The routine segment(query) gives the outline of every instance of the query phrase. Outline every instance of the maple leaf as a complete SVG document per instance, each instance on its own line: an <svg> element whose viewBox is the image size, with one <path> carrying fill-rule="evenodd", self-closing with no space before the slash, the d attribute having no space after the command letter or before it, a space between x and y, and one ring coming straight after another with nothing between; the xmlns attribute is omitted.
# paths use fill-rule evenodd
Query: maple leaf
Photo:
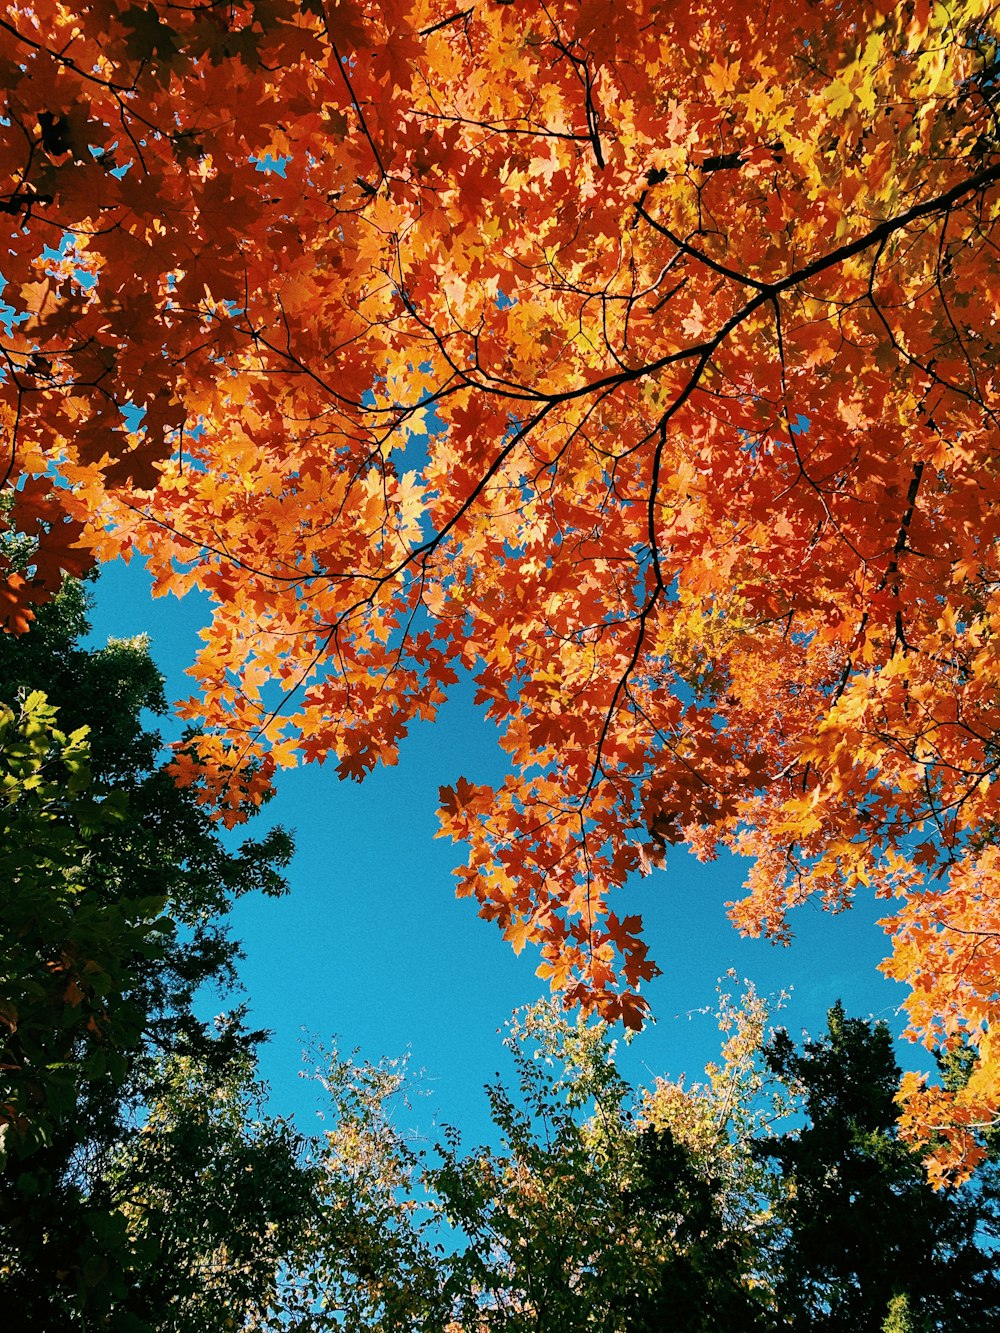
<svg viewBox="0 0 1000 1333"><path fill-rule="evenodd" d="M137 61L146 62L154 58L169 61L180 51L179 34L160 17L155 4L149 3L143 8L138 5L132 5L120 15L121 26L126 30L125 49L128 55Z"/></svg>
<svg viewBox="0 0 1000 1333"><path fill-rule="evenodd" d="M370 45L371 38L366 25L364 13L360 5L351 0L321 0L322 12L327 36L334 47L346 57L351 53L362 50Z"/></svg>
<svg viewBox="0 0 1000 1333"><path fill-rule="evenodd" d="M439 790L440 807L439 816L441 827L435 836L463 837L469 826L469 820L482 807L483 797L488 794L488 789L477 786L460 777L454 787L442 786Z"/></svg>

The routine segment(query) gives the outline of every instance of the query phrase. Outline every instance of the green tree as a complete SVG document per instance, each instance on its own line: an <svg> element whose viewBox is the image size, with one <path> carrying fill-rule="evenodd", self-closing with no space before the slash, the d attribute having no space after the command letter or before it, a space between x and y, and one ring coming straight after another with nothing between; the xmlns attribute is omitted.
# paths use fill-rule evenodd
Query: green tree
<svg viewBox="0 0 1000 1333"><path fill-rule="evenodd" d="M124 1249L144 1259L140 1272L114 1312L113 1326L193 1333L270 1328L269 1316L283 1305L282 1273L313 1211L315 1178L300 1162L302 1140L286 1120L262 1115L265 1088L257 1080L254 1053L242 1040L230 1047L230 1056L223 1068L192 1056L174 1054L158 1061L156 1087L143 1126L122 1140L100 1184L101 1193L122 1220Z"/></svg>
<svg viewBox="0 0 1000 1333"><path fill-rule="evenodd" d="M301 1198L290 1182L302 1175L288 1126L249 1119L255 1046L263 1034L246 1031L238 1009L216 1029L196 1017L192 1002L200 985L232 983L239 949L226 932L225 917L234 898L253 890L282 893L291 840L279 828L232 851L223 844L207 813L163 771L161 738L142 718L165 711L162 683L142 638L87 651L78 642L87 629L85 592L68 583L26 637L0 637L0 1127L4 1152L0 1182L0 1292L26 1329L93 1327L176 1329L215 1328L192 1320L180 1295L151 1303L147 1294L183 1281L174 1230L155 1229L156 1197L171 1197L171 1218L203 1216L197 1231L207 1245L214 1232L204 1221L211 1200L223 1197L203 1172L204 1157L177 1127L192 1124L197 1090L209 1128L222 1107L270 1165L239 1180L241 1206L230 1209L228 1251L253 1238L263 1256L278 1202ZM151 1161L170 1163L141 1223L135 1188L148 1185ZM252 1303L238 1263L231 1271L229 1309L237 1312ZM275 1284L275 1265L264 1261L254 1278L257 1304ZM283 1177L280 1193L268 1182Z"/></svg>
<svg viewBox="0 0 1000 1333"><path fill-rule="evenodd" d="M759 1153L776 1168L775 1295L784 1328L811 1333L856 1333L860 1329L919 1333L1000 1330L1000 1283L982 1226L989 1218L976 1185L954 1190L933 1190L920 1155L897 1137L895 1101L900 1078L887 1025L847 1017L839 1002L829 1011L827 1033L798 1050L785 1031L775 1035L766 1056L779 1078L802 1089L806 1124L759 1145Z"/></svg>
<svg viewBox="0 0 1000 1333"><path fill-rule="evenodd" d="M446 1239L440 1202L428 1193L425 1158L399 1123L409 1106L410 1083L406 1059L365 1062L341 1055L337 1047L318 1050L315 1076L324 1089L329 1129L312 1143L316 1180L316 1203L309 1228L304 1228L283 1295L283 1310L300 1333L334 1329L352 1333L438 1333L449 1324L452 1307Z"/></svg>
<svg viewBox="0 0 1000 1333"><path fill-rule="evenodd" d="M512 1023L507 1041L517 1073L516 1091L499 1081L487 1090L499 1145L462 1151L457 1133L449 1132L434 1162L411 1146L397 1126L398 1102L406 1087L405 1066L356 1067L334 1055L323 1077L334 1104L334 1126L327 1136L321 1161L323 1208L299 1282L302 1304L326 1305L307 1327L402 1333L408 1329L501 1333L644 1333L667 1328L683 1332L770 1329L766 1292L755 1289L744 1262L746 1247L724 1219L722 1180L671 1132L641 1117L640 1104L614 1064L614 1045L604 1024L572 1023L550 1005L537 1005Z"/></svg>
<svg viewBox="0 0 1000 1333"><path fill-rule="evenodd" d="M462 1280L461 1323L473 1327L472 1310L485 1305L487 1327L507 1333L570 1333L586 1329L631 1333L668 1327L684 1333L725 1328L752 1330L764 1327L766 1312L750 1289L739 1236L724 1225L721 1182L708 1159L699 1163L672 1130L635 1117L636 1096L614 1065L614 1046L604 1025L569 1024L552 1006L538 1006L512 1025L507 1042L517 1068L518 1095L498 1083L488 1090L492 1117L500 1133L500 1151L483 1148L464 1156L447 1147L443 1166L430 1174L430 1182L470 1243L454 1260L454 1271Z"/></svg>

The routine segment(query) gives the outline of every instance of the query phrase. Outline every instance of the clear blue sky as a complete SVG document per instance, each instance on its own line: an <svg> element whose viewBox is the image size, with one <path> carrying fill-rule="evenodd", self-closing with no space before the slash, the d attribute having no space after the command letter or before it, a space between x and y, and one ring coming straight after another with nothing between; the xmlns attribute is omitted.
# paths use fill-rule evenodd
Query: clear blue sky
<svg viewBox="0 0 1000 1333"><path fill-rule="evenodd" d="M470 900L456 901L451 871L462 859L462 848L435 837L438 786L456 779L496 780L504 763L492 728L472 706L472 688L460 688L438 721L414 728L396 768L376 771L361 785L339 781L330 767L313 766L280 772L278 795L260 818L292 828L297 846L287 898L243 901L234 912L234 931L247 952L241 971L254 1024L274 1031L261 1061L275 1111L295 1113L305 1131L313 1128L314 1093L298 1075L306 1033L327 1041L333 1035L371 1060L410 1051L414 1068L424 1069L430 1095L413 1113L415 1127L432 1139L434 1116L459 1126L468 1143L490 1136L482 1086L506 1065L497 1031L515 1009L548 992L534 974L537 958L529 947L517 958L494 926L480 919ZM797 937L789 948L740 938L726 919L724 903L740 894L743 869L733 857L706 866L673 849L666 869L631 884L614 904L619 914L642 912L651 949L663 972L646 990L656 1021L622 1053L621 1068L637 1084L659 1075L700 1077L706 1062L716 1057L720 1040L711 1015L717 979L732 966L764 994L794 988L782 1021L794 1033L822 1030L826 1010L839 996L850 1013L885 1018L897 1032L903 989L876 973L888 941L875 923L888 905L865 898L852 911L834 917L809 904L792 918ZM182 674L196 651L207 603L198 599L150 598L148 578L139 565L106 567L95 590L94 641L148 632L171 699L190 693L191 680ZM901 1064L927 1067L918 1048L901 1047Z"/></svg>

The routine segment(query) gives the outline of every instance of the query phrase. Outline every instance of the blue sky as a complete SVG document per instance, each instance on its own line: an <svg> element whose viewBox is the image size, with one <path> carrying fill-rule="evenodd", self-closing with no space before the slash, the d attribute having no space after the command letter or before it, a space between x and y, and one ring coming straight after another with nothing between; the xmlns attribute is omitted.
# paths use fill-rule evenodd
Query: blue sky
<svg viewBox="0 0 1000 1333"><path fill-rule="evenodd" d="M234 913L234 931L247 951L241 970L253 1024L274 1032L261 1060L276 1112L296 1114L304 1131L315 1127L315 1092L298 1074L308 1034L376 1060L409 1052L429 1094L413 1111L414 1128L432 1140L436 1120L458 1125L468 1143L490 1137L483 1085L505 1066L499 1031L514 1009L549 992L533 973L538 960L529 947L518 958L469 900L456 900L451 872L462 860L462 848L435 836L438 786L463 776L474 781L496 780L504 769L492 727L472 706L472 686L460 686L436 722L414 727L396 768L375 771L362 785L339 781L330 767L311 766L280 772L278 794L260 818L292 828L297 846L287 898L242 901ZM698 1077L718 1052L719 1038L712 1015L717 980L729 967L752 979L762 994L793 988L781 1020L793 1033L821 1031L828 1006L841 997L849 1013L882 1017L898 1032L903 987L880 978L875 966L886 952L886 938L875 922L888 905L866 896L853 911L834 916L808 904L792 917L797 937L789 947L740 938L725 917L725 902L740 895L743 865L731 857L706 866L672 848L666 869L629 885L614 905L619 914L642 912L651 949L663 972L645 991L657 1021L620 1052L622 1070L637 1084L660 1075ZM152 599L143 569L119 563L106 567L95 590L94 641L148 632L171 699L191 692L184 669L194 657L207 605L197 597ZM899 1051L903 1065L927 1067L919 1049L906 1045ZM222 1004L206 996L208 1012Z"/></svg>

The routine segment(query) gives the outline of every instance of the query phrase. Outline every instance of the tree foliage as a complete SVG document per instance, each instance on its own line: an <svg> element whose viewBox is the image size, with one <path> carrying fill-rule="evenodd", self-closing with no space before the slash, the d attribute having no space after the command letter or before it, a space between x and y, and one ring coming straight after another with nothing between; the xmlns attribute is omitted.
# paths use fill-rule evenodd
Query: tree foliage
<svg viewBox="0 0 1000 1333"><path fill-rule="evenodd" d="M642 1115L632 1089L616 1069L613 1044L604 1025L569 1021L553 1005L539 1004L512 1020L505 1043L513 1057L517 1080L512 1087L499 1078L487 1091L497 1143L464 1150L455 1130L430 1154L409 1143L400 1123L408 1084L405 1064L357 1065L334 1054L322 1069L334 1116L319 1161L323 1206L298 1263L294 1309L314 1310L310 1329L342 1328L363 1333L447 1329L457 1333L649 1333L667 1327L682 1333L770 1329L766 1290L752 1285L748 1264L761 1258L723 1206L729 1195L711 1154L690 1149L668 1128Z"/></svg>
<svg viewBox="0 0 1000 1333"><path fill-rule="evenodd" d="M606 894L682 839L705 857L727 846L754 858L739 926L784 935L789 909L811 895L840 908L862 884L892 899L890 975L910 981L912 1026L929 1041L969 1039L982 1056L976 1074L954 1095L908 1085L908 1130L937 1136L942 1161L972 1160L975 1124L1000 1106L1000 1061L993 1055L998 956L996 426L997 17L988 0L665 5L659 0L473 0L248 0L240 5L23 2L0 20L3 107L0 196L7 302L1 388L11 526L36 544L6 582L6 622L17 630L64 570L119 552L143 554L163 591L202 587L216 604L188 713L209 729L176 757L176 773L234 817L265 790L273 765L331 756L347 778L392 761L413 718L434 716L459 671L470 670L511 761L497 789L463 780L442 789L442 831L470 846L459 886L516 946L535 941L553 987L633 1026L642 1020L641 984L654 973L636 918L610 912Z"/></svg>
<svg viewBox="0 0 1000 1333"><path fill-rule="evenodd" d="M163 771L160 737L143 723L143 710L164 711L162 683L142 638L87 651L77 641L86 630L84 591L72 584L40 610L30 636L0 639L0 1147L0 1298L25 1330L115 1328L127 1333L213 1333L274 1294L278 1256L309 1202L309 1176L298 1165L296 1136L282 1121L261 1117L252 1050L263 1034L247 1032L238 1009L214 1028L194 1013L197 988L232 984L238 947L227 935L224 918L234 898L248 891L281 892L291 843L279 828L235 851L224 847L207 811Z"/></svg>
<svg viewBox="0 0 1000 1333"><path fill-rule="evenodd" d="M231 1038L226 1061L174 1054L159 1061L148 1099L148 1115L140 1130L123 1139L98 1187L119 1227L118 1250L108 1248L112 1264L127 1255L135 1269L110 1313L107 1326L146 1333L211 1333L275 1328L275 1312L283 1310L283 1273L315 1211L315 1175L302 1162L303 1139L287 1120L263 1113L265 1088L257 1079L253 1044L237 1027L220 1035Z"/></svg>
<svg viewBox="0 0 1000 1333"><path fill-rule="evenodd" d="M454 1131L431 1153L410 1142L404 1129L410 1079L404 1062L363 1065L329 1052L320 1069L332 1112L318 1161L322 1205L293 1265L285 1310L311 1331L338 1328L367 1333L448 1330L452 1333L690 1333L798 1332L947 1333L1000 1329L1000 1279L996 1268L997 1194L993 1167L959 1189L934 1190L917 1151L899 1138L894 1102L900 1075L885 1025L846 1017L839 1003L830 1011L827 1032L798 1049L784 1030L768 1034L765 1006L751 990L740 1004L725 996L718 1016L727 1040L705 1083L687 1087L662 1081L638 1096L617 1069L614 1044L603 1026L570 1021L551 1005L539 1004L515 1018L506 1039L517 1074L513 1087L500 1080L487 1089L497 1141L467 1150Z"/></svg>
<svg viewBox="0 0 1000 1333"><path fill-rule="evenodd" d="M975 1187L957 1192L932 1189L919 1154L899 1138L895 1102L900 1076L887 1026L847 1017L839 1003L829 1012L827 1032L798 1051L785 1031L777 1034L767 1051L768 1064L784 1083L800 1088L806 1122L801 1129L759 1145L759 1152L779 1169L775 1208L775 1300L788 1329L811 1333L843 1333L860 1328L883 1329L888 1333L1000 1328L1000 1285L995 1256L998 1216L994 1165Z"/></svg>

